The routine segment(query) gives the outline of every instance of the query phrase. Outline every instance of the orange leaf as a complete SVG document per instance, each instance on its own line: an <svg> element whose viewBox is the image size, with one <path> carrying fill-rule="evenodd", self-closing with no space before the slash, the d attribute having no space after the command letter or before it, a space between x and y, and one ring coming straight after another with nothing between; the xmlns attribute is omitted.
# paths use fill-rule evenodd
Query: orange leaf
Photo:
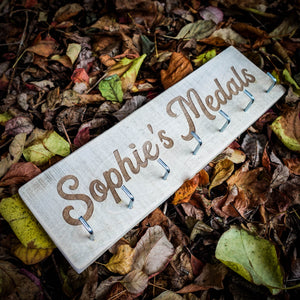
<svg viewBox="0 0 300 300"><path fill-rule="evenodd" d="M189 201L191 197L195 191L199 184L199 175L197 174L191 179L185 182L179 189L175 194L172 204L177 205L183 203L189 202Z"/></svg>
<svg viewBox="0 0 300 300"><path fill-rule="evenodd" d="M209 176L207 172L203 169L198 173L199 179L199 186L205 186L209 184Z"/></svg>
<svg viewBox="0 0 300 300"><path fill-rule="evenodd" d="M290 171L296 175L300 175L300 158L296 157L298 158L284 159L283 158L284 163L289 169Z"/></svg>
<svg viewBox="0 0 300 300"><path fill-rule="evenodd" d="M47 57L54 53L54 52L56 49L57 45L55 41L53 40L42 40L36 44L26 49L26 51L29 51L44 57Z"/></svg>
<svg viewBox="0 0 300 300"><path fill-rule="evenodd" d="M182 79L193 71L193 68L191 63L183 54L175 52L174 51L171 57L169 66L167 70L161 70L161 80L164 87L166 89L170 87Z"/></svg>

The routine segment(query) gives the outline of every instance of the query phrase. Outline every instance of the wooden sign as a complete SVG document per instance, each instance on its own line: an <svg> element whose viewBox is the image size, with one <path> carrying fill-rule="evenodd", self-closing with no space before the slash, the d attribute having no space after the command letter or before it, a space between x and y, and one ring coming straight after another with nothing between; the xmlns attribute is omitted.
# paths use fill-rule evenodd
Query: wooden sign
<svg viewBox="0 0 300 300"><path fill-rule="evenodd" d="M116 125L47 170L20 188L19 192L21 197L57 246L77 272L81 272L86 268L119 239L176 191L184 181L192 177L253 123L283 95L285 89L277 84L268 92L272 79L231 46L223 52ZM88 239L90 235L79 219L82 215L93 231L94 240ZM192 155L198 144L199 150L196 155ZM132 209L128 208L129 204L133 204ZM130 200L131 193L135 201Z"/></svg>

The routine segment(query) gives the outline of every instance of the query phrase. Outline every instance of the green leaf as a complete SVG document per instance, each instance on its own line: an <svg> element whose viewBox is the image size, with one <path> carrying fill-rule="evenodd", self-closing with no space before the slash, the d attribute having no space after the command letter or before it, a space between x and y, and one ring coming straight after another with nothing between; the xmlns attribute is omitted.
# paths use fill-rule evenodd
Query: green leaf
<svg viewBox="0 0 300 300"><path fill-rule="evenodd" d="M46 133L42 139L38 139L34 141L28 147L24 149L23 154L26 160L31 162L39 166L44 164L48 162L52 156L59 155L65 157L70 153L70 147L69 143L54 131Z"/></svg>
<svg viewBox="0 0 300 300"><path fill-rule="evenodd" d="M212 50L207 51L203 53L196 57L197 58L193 60L193 61L195 65L195 66L199 67L204 64L211 59L216 56L216 49L212 49Z"/></svg>
<svg viewBox="0 0 300 300"><path fill-rule="evenodd" d="M299 97L300 95L300 88L296 81L294 80L290 74L287 69L284 69L282 73L282 75L284 79L285 82L290 84L293 88L294 93L298 95Z"/></svg>
<svg viewBox="0 0 300 300"><path fill-rule="evenodd" d="M245 230L233 227L222 235L217 245L215 256L218 259L227 266L250 282L268 287L273 294L277 294L283 287L283 276L276 252L275 246L270 242L257 236L251 234Z"/></svg>
<svg viewBox="0 0 300 300"><path fill-rule="evenodd" d="M68 142L58 134L54 131L47 136L47 137L43 139L43 143L44 147L52 153L56 155L59 155L64 157L70 154L70 146Z"/></svg>
<svg viewBox="0 0 300 300"><path fill-rule="evenodd" d="M113 101L116 102L122 102L123 100L122 81L121 83L120 77L116 74L111 76L110 76L103 79L99 84L99 89L103 97L107 100Z"/></svg>
<svg viewBox="0 0 300 300"><path fill-rule="evenodd" d="M121 77L122 85L122 89L124 92L128 90L131 90L135 82L140 68L144 60L147 55L145 54L143 54L143 55L137 58L132 60L132 63L130 67Z"/></svg>
<svg viewBox="0 0 300 300"><path fill-rule="evenodd" d="M183 27L175 38L178 39L191 39L193 38L197 40L200 40L205 38L212 34L215 30L216 29L216 25L213 21L209 20L198 20L197 22L188 24Z"/></svg>
<svg viewBox="0 0 300 300"><path fill-rule="evenodd" d="M17 193L11 197L2 199L0 203L0 212L4 218L9 224L12 229L20 241L24 246L28 248L43 249L52 249L56 247L51 240L34 217Z"/></svg>
<svg viewBox="0 0 300 300"><path fill-rule="evenodd" d="M6 112L1 114L0 115L0 125L3 125L4 126L7 121L13 118L12 114L11 116L10 113Z"/></svg>
<svg viewBox="0 0 300 300"><path fill-rule="evenodd" d="M142 53L145 54L149 55L154 49L155 43L154 43L148 39L148 37L144 35L141 35L142 49Z"/></svg>

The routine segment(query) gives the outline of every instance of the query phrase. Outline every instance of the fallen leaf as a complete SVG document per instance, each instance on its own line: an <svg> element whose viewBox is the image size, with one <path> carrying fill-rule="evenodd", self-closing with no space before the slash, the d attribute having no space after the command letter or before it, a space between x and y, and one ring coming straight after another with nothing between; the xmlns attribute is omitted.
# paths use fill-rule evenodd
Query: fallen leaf
<svg viewBox="0 0 300 300"><path fill-rule="evenodd" d="M265 196L269 189L270 182L270 178L263 168L257 168L249 171L249 162L246 162L243 166L234 173L227 181L228 186L230 190L234 186L238 187L239 193L243 192L248 199L254 201L252 202L263 203Z"/></svg>
<svg viewBox="0 0 300 300"><path fill-rule="evenodd" d="M71 80L75 83L79 83L84 82L87 86L89 83L89 77L85 69L83 68L79 68L75 69L71 77Z"/></svg>
<svg viewBox="0 0 300 300"><path fill-rule="evenodd" d="M107 100L99 94L80 94L75 91L71 90L65 90L60 96L61 103L59 103L63 106L72 107L76 105L83 105L87 104L98 103L102 101L103 101Z"/></svg>
<svg viewBox="0 0 300 300"><path fill-rule="evenodd" d="M243 23L237 22L233 24L232 25L232 29L239 33L240 34L244 37L252 39L259 38L267 38L268 36L267 32L266 32L263 30L253 26L247 23Z"/></svg>
<svg viewBox="0 0 300 300"><path fill-rule="evenodd" d="M217 53L216 54L216 49L211 49L213 50L209 50L197 56L193 61L196 67L199 67L204 64L211 59L215 57Z"/></svg>
<svg viewBox="0 0 300 300"><path fill-rule="evenodd" d="M214 230L209 226L204 223L203 221L199 220L198 220L194 226L191 232L190 236L190 240L193 241L194 241L197 235L204 236L211 234Z"/></svg>
<svg viewBox="0 0 300 300"><path fill-rule="evenodd" d="M173 199L172 203L173 205L177 205L183 203L189 202L192 196L199 184L199 178L198 174L191 179L185 182L175 193L174 199Z"/></svg>
<svg viewBox="0 0 300 300"><path fill-rule="evenodd" d="M133 270L141 270L149 276L153 275L162 271L169 261L174 253L174 248L172 244L168 240L161 226L157 225L153 227L150 227L136 245L133 260Z"/></svg>
<svg viewBox="0 0 300 300"><path fill-rule="evenodd" d="M189 203L182 203L181 206L183 209L186 215L193 218L197 220L203 220L204 218L204 213L201 209L197 208L193 205Z"/></svg>
<svg viewBox="0 0 300 300"><path fill-rule="evenodd" d="M100 283L96 290L96 294L95 299L97 300L101 300L109 298L107 296L110 291L111 291L113 286L120 281L123 277L124 276L110 276L110 277L100 282ZM126 300L125 298L124 300Z"/></svg>
<svg viewBox="0 0 300 300"><path fill-rule="evenodd" d="M133 294L140 294L145 290L148 285L148 275L143 272L144 271L138 270L133 270L124 277L121 281L121 282L123 285L127 290L129 292Z"/></svg>
<svg viewBox="0 0 300 300"><path fill-rule="evenodd" d="M282 75L284 82L290 84L292 86L294 93L298 95L299 97L300 95L300 88L296 81L293 78L287 69L284 69L282 73ZM289 60L289 58L285 59L288 60Z"/></svg>
<svg viewBox="0 0 300 300"><path fill-rule="evenodd" d="M257 236L253 235L242 229L233 227L222 235L218 242L215 255L220 261L247 280L256 284L268 287L273 294L277 294L283 286L283 276L276 252L275 246L270 242Z"/></svg>
<svg viewBox="0 0 300 300"><path fill-rule="evenodd" d="M51 60L52 60L56 61L60 63L67 68L71 69L72 67L72 63L70 59L67 55L53 55L52 57L51 55Z"/></svg>
<svg viewBox="0 0 300 300"><path fill-rule="evenodd" d="M228 159L226 159L217 163L214 169L212 177L210 186L209 187L209 194L211 190L212 189L221 184L228 179L233 172L234 170L234 165L232 161Z"/></svg>
<svg viewBox="0 0 300 300"><path fill-rule="evenodd" d="M99 86L99 90L104 98L107 100L118 102L122 102L123 101L123 97L122 84L119 76L117 75L114 75L107 77L100 81Z"/></svg>
<svg viewBox="0 0 300 300"><path fill-rule="evenodd" d="M246 156L244 152L240 150L227 147L224 151L215 158L212 162L215 163L219 162L219 161L227 159L233 162L233 163L238 164L243 162L246 160Z"/></svg>
<svg viewBox="0 0 300 300"><path fill-rule="evenodd" d="M0 211L3 217L9 224L15 234L23 245L28 248L41 249L51 249L55 248L55 246L48 236L33 216L27 207L17 193L11 197L7 198L3 198L0 204Z"/></svg>
<svg viewBox="0 0 300 300"><path fill-rule="evenodd" d="M2 158L0 162L0 177L2 177L9 169L14 163L18 162L22 154L24 147L26 139L26 134L24 133L20 133L15 136L9 147L9 152L6 157Z"/></svg>
<svg viewBox="0 0 300 300"><path fill-rule="evenodd" d="M267 137L263 134L246 134L241 145L242 148L247 155L250 159L251 160L251 164L254 168L260 165L261 160L267 141Z"/></svg>
<svg viewBox="0 0 300 300"><path fill-rule="evenodd" d="M281 164L277 166L273 173L272 180L271 178L270 188L275 188L285 183L288 179L290 174L289 169L289 168Z"/></svg>
<svg viewBox="0 0 300 300"><path fill-rule="evenodd" d="M9 120L5 123L5 134L8 135L16 136L17 134L24 133L28 134L31 133L34 128L34 126L32 123L31 119L28 117L18 116L20 117L16 117Z"/></svg>
<svg viewBox="0 0 300 300"><path fill-rule="evenodd" d="M270 37L275 38L281 38L285 36L293 35L297 30L299 28L298 15L292 12L289 16L284 19L281 24L270 33Z"/></svg>
<svg viewBox="0 0 300 300"><path fill-rule="evenodd" d="M13 118L13 117L9 112L5 112L1 114L0 115L0 123L3 127L7 121Z"/></svg>
<svg viewBox="0 0 300 300"><path fill-rule="evenodd" d="M95 299L96 292L98 281L98 266L96 265L91 265L93 266L89 266L87 270L87 278L83 287L81 295L79 299L80 300L88 300Z"/></svg>
<svg viewBox="0 0 300 300"><path fill-rule="evenodd" d="M181 300L185 299L176 293L171 291L165 291L163 292L158 296L152 299L153 300Z"/></svg>
<svg viewBox="0 0 300 300"><path fill-rule="evenodd" d="M58 46L55 40L51 39L47 40L42 40L40 41L36 44L32 46L27 48L26 51L32 52L36 54L44 57L48 57L53 54Z"/></svg>
<svg viewBox="0 0 300 300"><path fill-rule="evenodd" d="M36 166L30 162L19 162L14 164L13 164L9 170L1 180L0 182L0 186L4 186L24 184L36 176L41 173L41 170Z"/></svg>
<svg viewBox="0 0 300 300"><path fill-rule="evenodd" d="M185 25L180 31L175 38L176 39L190 39L194 38L196 40L200 40L205 38L209 36L215 31L216 27L216 23L210 20L197 20L199 21Z"/></svg>
<svg viewBox="0 0 300 300"><path fill-rule="evenodd" d="M193 71L192 65L188 59L182 54L181 53L173 52L172 56L171 57L169 66L167 70L161 70L161 80L164 87L164 89L166 89L170 87L182 79Z"/></svg>
<svg viewBox="0 0 300 300"><path fill-rule="evenodd" d="M72 65L74 64L78 57L81 50L81 45L76 43L70 43L67 48L66 55L68 56L71 61Z"/></svg>
<svg viewBox="0 0 300 300"><path fill-rule="evenodd" d="M290 172L296 175L300 175L300 158L293 158L289 159L283 159L285 165L289 168Z"/></svg>
<svg viewBox="0 0 300 300"><path fill-rule="evenodd" d="M119 110L114 113L113 112L113 116L117 118L120 122L122 120L138 108L144 103L145 103L147 99L146 97L141 95L136 95L138 96L135 96L131 99L126 101L126 102Z"/></svg>
<svg viewBox="0 0 300 300"><path fill-rule="evenodd" d="M195 279L193 283L185 287L178 291L176 292L182 294L196 292L202 290L207 290L211 288L218 290L220 290L224 288L223 281L225 277L228 272L227 268L222 264L220 263L212 264L206 263L208 264L205 264L199 276Z"/></svg>
<svg viewBox="0 0 300 300"><path fill-rule="evenodd" d="M123 275L124 275L130 272L132 267L133 261L134 249L133 249L128 245L120 245L118 248L117 253L112 256L107 264L105 264L106 268L110 270L111 272L116 273Z"/></svg>
<svg viewBox="0 0 300 300"><path fill-rule="evenodd" d="M233 44L246 44L247 42L247 40L245 39L239 34L230 28L226 27L228 28L222 28L214 31L210 37L211 38L220 38L228 44L232 45Z"/></svg>
<svg viewBox="0 0 300 300"><path fill-rule="evenodd" d="M90 139L90 131L89 127L85 127L81 129L80 129L76 135L74 139L74 144L76 147L80 147L87 143Z"/></svg>
<svg viewBox="0 0 300 300"><path fill-rule="evenodd" d="M134 298L134 296L126 290L126 288L119 282L115 282L117 283L114 283L108 292L105 296L105 298L98 298L96 299L102 300L104 299L109 300L113 299L122 300L133 300Z"/></svg>
<svg viewBox="0 0 300 300"><path fill-rule="evenodd" d="M224 15L222 11L218 8L213 6L209 6L199 11L200 16L205 20L212 20L215 24L219 24L223 19L223 15Z"/></svg>
<svg viewBox="0 0 300 300"><path fill-rule="evenodd" d="M271 128L285 146L289 149L293 151L300 152L300 120L299 116L300 112L300 105L298 104L296 108L292 108L287 111L282 115L280 116L272 123Z"/></svg>
<svg viewBox="0 0 300 300"><path fill-rule="evenodd" d="M54 20L55 21L59 23L69 20L80 13L83 9L83 7L76 3L71 3L73 4L68 4L64 6L59 8L59 10L55 13Z"/></svg>
<svg viewBox="0 0 300 300"><path fill-rule="evenodd" d="M17 246L13 247L12 251L15 256L21 260L24 264L29 265L37 264L51 255L53 251L53 248L43 249L34 249L25 247L23 244L19 243Z"/></svg>
<svg viewBox="0 0 300 300"><path fill-rule="evenodd" d="M11 263L7 261L1 260L0 263L0 295L1 299L26 299L31 300L38 299L41 295L41 291L39 287L27 276L21 273L19 269Z"/></svg>
<svg viewBox="0 0 300 300"><path fill-rule="evenodd" d="M47 132L41 140L39 139L35 140L28 146L23 150L23 154L26 160L35 164L39 166L44 164L49 161L50 158L56 155L59 155L65 157L70 153L70 147L69 143L54 131Z"/></svg>

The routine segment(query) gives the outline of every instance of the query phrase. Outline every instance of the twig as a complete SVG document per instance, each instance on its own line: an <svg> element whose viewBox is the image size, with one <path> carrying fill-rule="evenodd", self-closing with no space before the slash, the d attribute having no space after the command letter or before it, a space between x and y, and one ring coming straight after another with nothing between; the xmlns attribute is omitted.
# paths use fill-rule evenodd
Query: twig
<svg viewBox="0 0 300 300"><path fill-rule="evenodd" d="M102 77L101 76L99 80L98 78L98 80L90 89L85 92L85 94L87 94L95 88L99 83L106 75L105 73Z"/></svg>
<svg viewBox="0 0 300 300"><path fill-rule="evenodd" d="M121 295L127 292L127 290L124 290L118 293L119 294L114 295L111 297L106 300L111 300L119 298Z"/></svg>
<svg viewBox="0 0 300 300"><path fill-rule="evenodd" d="M158 285L153 284L150 282L149 281L149 285L153 286L157 288L161 289L165 291L169 291L169 290L162 287Z"/></svg>
<svg viewBox="0 0 300 300"><path fill-rule="evenodd" d="M24 29L22 35L19 46L17 54L17 59L15 63L12 68L13 70L8 87L7 94L8 95L10 94L16 70L16 66L19 61L23 55L24 55L25 51L20 55L26 35L27 28L28 24L28 12L29 11L25 10L25 14L26 16ZM17 12L19 11L14 11L16 12L12 12L11 15Z"/></svg>
<svg viewBox="0 0 300 300"><path fill-rule="evenodd" d="M72 144L68 134L65 127L63 121L62 123L62 127L65 135L67 139L70 146L71 149Z"/></svg>

